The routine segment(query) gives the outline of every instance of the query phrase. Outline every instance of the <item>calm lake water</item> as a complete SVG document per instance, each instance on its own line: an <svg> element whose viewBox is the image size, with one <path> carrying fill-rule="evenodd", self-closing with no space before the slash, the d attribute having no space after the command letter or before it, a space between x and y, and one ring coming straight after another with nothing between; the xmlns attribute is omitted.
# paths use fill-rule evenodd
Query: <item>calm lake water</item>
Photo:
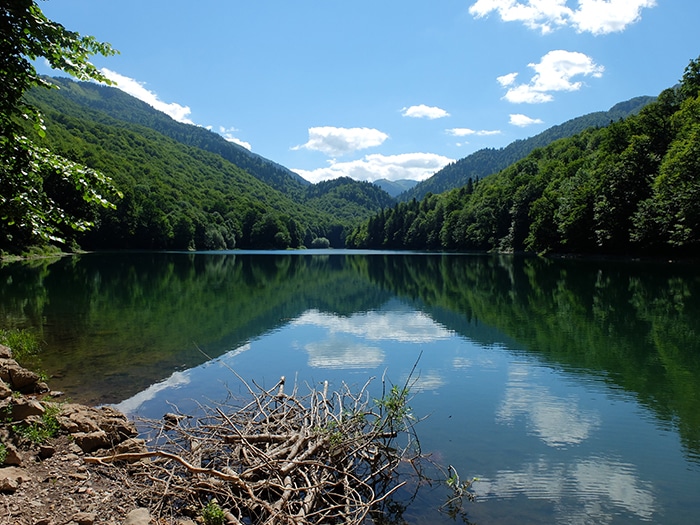
<svg viewBox="0 0 700 525"><path fill-rule="evenodd" d="M243 391L231 368L247 381L271 386L283 375L299 384L363 385L370 376L402 384L420 356L411 406L416 417L428 416L416 428L423 450L443 465L455 465L463 479L476 476L476 502L465 504L470 522L478 524L700 524L700 270L692 264L606 261L554 261L523 257L306 251L288 253L92 254L50 262L14 263L0 267L0 326L33 329L46 342L40 365L52 376L51 385L77 401L115 405L133 415L159 418L175 404L182 411ZM447 496L443 489L424 487L403 515L407 523L455 523L437 509Z"/></svg>

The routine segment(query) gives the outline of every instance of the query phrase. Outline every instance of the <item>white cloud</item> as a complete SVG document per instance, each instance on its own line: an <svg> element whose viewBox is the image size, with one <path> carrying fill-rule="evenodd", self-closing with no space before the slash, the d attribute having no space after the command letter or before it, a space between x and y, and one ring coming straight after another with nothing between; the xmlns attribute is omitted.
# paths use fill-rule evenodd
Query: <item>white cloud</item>
<svg viewBox="0 0 700 525"><path fill-rule="evenodd" d="M245 148L250 151L252 150L251 144L238 138L233 135L233 133L240 130L233 128L226 128L220 125L219 129L219 133L228 141L239 145Z"/></svg>
<svg viewBox="0 0 700 525"><path fill-rule="evenodd" d="M623 31L627 25L637 22L641 17L641 9L656 6L656 0L579 0L579 8L572 16L573 23L579 32L589 32L597 35Z"/></svg>
<svg viewBox="0 0 700 525"><path fill-rule="evenodd" d="M446 133L452 136L461 137L473 135L480 136L486 136L497 135L502 132L499 130L473 130L469 128L452 128L446 130Z"/></svg>
<svg viewBox="0 0 700 525"><path fill-rule="evenodd" d="M527 84L512 85L503 98L513 103L541 103L553 100L551 92L566 91L578 91L584 84L580 81L572 81L573 77L584 76L601 77L605 67L596 64L591 57L579 52L573 52L562 50L553 50L543 56L540 62L536 64L532 63L528 64L536 73Z"/></svg>
<svg viewBox="0 0 700 525"><path fill-rule="evenodd" d="M319 151L331 156L348 154L356 151L380 145L389 138L388 135L376 129L368 128L343 128L328 126L308 128L309 138L307 143L292 148L293 150L304 149Z"/></svg>
<svg viewBox="0 0 700 525"><path fill-rule="evenodd" d="M128 94L137 98L150 105L157 110L164 112L176 121L189 124L194 124L188 117L191 112L191 108L175 103L167 103L160 100L157 94L145 88L143 83L110 70L102 67L101 71L106 77L116 83L118 88Z"/></svg>
<svg viewBox="0 0 700 525"><path fill-rule="evenodd" d="M622 31L629 25L640 20L642 8L650 8L656 5L656 0L579 0L577 9L569 8L569 0L527 0L523 2L515 0L477 0L468 10L476 18L482 18L495 11L504 22L521 22L528 27L546 34L560 27L571 26L579 32L589 32L596 35Z"/></svg>
<svg viewBox="0 0 700 525"><path fill-rule="evenodd" d="M445 380L440 372L436 370L431 370L429 371L420 373L410 384L410 389L412 393L419 393L437 390L445 384Z"/></svg>
<svg viewBox="0 0 700 525"><path fill-rule="evenodd" d="M292 169L298 174L312 183L344 177L350 177L354 179L373 182L380 179L397 180L407 179L421 181L431 176L448 164L454 161L454 159L431 153L404 153L406 154L391 155L373 154L357 160L345 162L330 161L329 166L312 170Z"/></svg>
<svg viewBox="0 0 700 525"><path fill-rule="evenodd" d="M515 81L519 73L515 72L513 73L512 73L497 77L498 82L502 87L506 87L512 85Z"/></svg>
<svg viewBox="0 0 700 525"><path fill-rule="evenodd" d="M543 121L541 119L533 118L527 116L523 114L509 114L510 119L509 124L520 127L525 127L536 124L543 124Z"/></svg>
<svg viewBox="0 0 700 525"><path fill-rule="evenodd" d="M476 133L476 131L469 128L453 128L451 129L447 129L446 132L451 135L453 136L460 137L468 136L472 135Z"/></svg>
<svg viewBox="0 0 700 525"><path fill-rule="evenodd" d="M432 120L450 116L450 114L442 108L429 106L421 104L408 107L409 108L404 107L401 114L405 117L418 118L426 118Z"/></svg>

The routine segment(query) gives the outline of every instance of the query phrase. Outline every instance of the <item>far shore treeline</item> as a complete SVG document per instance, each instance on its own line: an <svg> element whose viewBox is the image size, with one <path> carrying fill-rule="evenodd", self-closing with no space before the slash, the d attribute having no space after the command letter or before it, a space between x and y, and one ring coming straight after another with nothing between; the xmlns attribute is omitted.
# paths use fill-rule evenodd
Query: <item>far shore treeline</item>
<svg viewBox="0 0 700 525"><path fill-rule="evenodd" d="M391 249L472 250L517 252L637 255L663 255L696 256L700 253L700 58L689 63L679 85L665 90L637 114L601 128L590 128L572 137L562 139L532 152L528 156L496 174L437 195L430 194L420 201L401 202L380 212L353 230L347 238L348 246L358 248Z"/></svg>
<svg viewBox="0 0 700 525"><path fill-rule="evenodd" d="M450 165L420 185L394 198L375 184L343 178L312 185L292 171L200 127L176 122L161 112L109 85L38 76L27 56L53 58L78 79L106 81L85 58L91 54L114 54L114 49L89 37L81 37L46 19L33 1L9 11L8 56L14 60L3 66L0 111L0 254L20 254L54 245L65 251L91 249L199 250L317 248L340 247L405 250L480 251L675 256L698 256L700 245L700 58L689 63L679 84L662 92L652 103L647 96L628 101L628 116L583 129L566 126L537 137L542 147L532 150L527 140L499 150L483 150ZM50 46L63 41L61 52ZM443 193L423 192L430 187Z"/></svg>

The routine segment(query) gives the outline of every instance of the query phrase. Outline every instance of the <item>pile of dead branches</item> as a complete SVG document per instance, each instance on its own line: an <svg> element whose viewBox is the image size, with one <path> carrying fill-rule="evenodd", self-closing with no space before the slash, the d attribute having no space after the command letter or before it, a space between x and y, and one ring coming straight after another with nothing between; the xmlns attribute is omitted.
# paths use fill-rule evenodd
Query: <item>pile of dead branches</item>
<svg viewBox="0 0 700 525"><path fill-rule="evenodd" d="M244 383L252 400L243 406L221 405L202 408L204 415L195 419L178 413L168 414L155 430L149 452L116 455L92 460L106 463L132 461L131 468L139 469L137 478L152 509L200 508L214 497L229 523L280 524L293 525L331 523L360 524L402 485L395 476L400 463L410 464L420 456L408 402L409 386L387 388L384 383L382 398L371 398L368 382L355 393L344 383L340 390L329 393L327 382L317 388L305 386L306 394L300 395L297 385L287 394L283 377L272 389L252 388Z"/></svg>

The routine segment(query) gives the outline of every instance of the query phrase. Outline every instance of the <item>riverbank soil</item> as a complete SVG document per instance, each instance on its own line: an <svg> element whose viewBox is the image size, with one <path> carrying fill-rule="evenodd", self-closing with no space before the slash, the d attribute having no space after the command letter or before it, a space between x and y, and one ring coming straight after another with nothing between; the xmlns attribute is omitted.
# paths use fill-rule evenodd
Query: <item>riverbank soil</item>
<svg viewBox="0 0 700 525"><path fill-rule="evenodd" d="M86 462L84 458L98 451L116 453L141 452L146 449L143 440L136 439L137 429L124 415L110 408L96 408L62 402L60 394L51 391L36 374L21 367L12 357L10 349L0 345L0 525L92 525L111 524L148 525L150 517L139 504L140 492L130 481L128 468L116 469ZM140 516L141 522L133 519Z"/></svg>

